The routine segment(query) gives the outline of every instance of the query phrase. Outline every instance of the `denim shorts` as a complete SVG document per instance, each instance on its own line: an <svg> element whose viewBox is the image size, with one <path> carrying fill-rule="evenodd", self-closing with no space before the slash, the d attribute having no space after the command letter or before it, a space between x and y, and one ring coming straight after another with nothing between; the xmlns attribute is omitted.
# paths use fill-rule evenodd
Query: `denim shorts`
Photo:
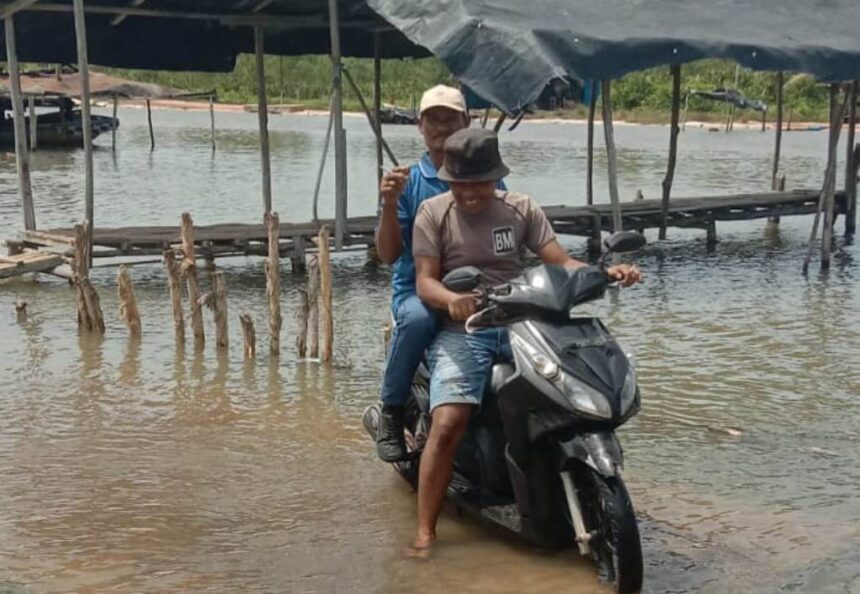
<svg viewBox="0 0 860 594"><path fill-rule="evenodd" d="M480 405L493 363L498 361L511 359L509 336L506 328L482 329L471 335L465 333L443 330L435 338L428 350L427 357L431 372L430 398L431 410L442 404L463 404Z"/></svg>

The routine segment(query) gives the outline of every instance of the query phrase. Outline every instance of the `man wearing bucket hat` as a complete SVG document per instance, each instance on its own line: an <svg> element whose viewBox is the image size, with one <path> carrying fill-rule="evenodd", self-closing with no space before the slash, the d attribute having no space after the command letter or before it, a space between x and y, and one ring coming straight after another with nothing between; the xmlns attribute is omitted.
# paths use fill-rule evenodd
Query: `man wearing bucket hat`
<svg viewBox="0 0 860 594"><path fill-rule="evenodd" d="M523 267L522 248L527 247L545 263L575 268L585 264L569 257L557 241L552 227L538 205L527 195L497 190L497 181L509 173L499 154L497 137L492 131L464 129L452 134L444 144L444 163L437 176L450 183L450 191L425 201L420 208L414 224L413 255L415 260L418 296L429 306L442 311L441 328L428 350L427 356L431 369L430 399L432 419L431 429L421 458L418 495L419 530L409 553L414 556L425 556L436 536L436 524L451 476L454 457L474 407L480 404L491 366L496 358L511 358L507 329L486 327L470 335L464 332L464 321L477 310L476 296L472 293L458 294L446 289L440 280L449 271L462 266L478 266L489 284L502 284L521 274ZM642 276L635 266L623 264L609 268L608 273L625 287L638 282Z"/></svg>
<svg viewBox="0 0 860 594"><path fill-rule="evenodd" d="M438 85L424 92L420 103L418 125L428 150L415 165L396 168L384 175L380 189L380 218L376 236L376 247L382 261L394 265L392 307L394 326L381 393L382 408L377 439L377 452L382 460L392 462L403 459L407 456L403 430L404 404L410 390L413 376L426 350L437 331L437 315L417 298L415 288L415 271L411 245L413 223L420 204L428 198L449 191L448 182L438 177L437 170L442 165L444 144L449 135L468 126L465 101L460 90L444 85Z"/></svg>

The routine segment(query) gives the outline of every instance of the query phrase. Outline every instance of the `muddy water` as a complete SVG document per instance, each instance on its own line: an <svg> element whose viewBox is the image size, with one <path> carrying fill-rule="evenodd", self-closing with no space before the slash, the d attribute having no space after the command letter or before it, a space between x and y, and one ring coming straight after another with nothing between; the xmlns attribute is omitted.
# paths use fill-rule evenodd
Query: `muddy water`
<svg viewBox="0 0 860 594"><path fill-rule="evenodd" d="M415 497L389 468L377 462L359 423L362 409L376 398L383 357L381 330L387 316L389 272L365 267L362 255L335 258L336 364L330 368L296 360L291 350L297 292L303 281L284 267L284 356L243 361L237 313L252 312L265 354L265 285L259 258L218 261L227 276L232 343L229 353L179 351L174 344L163 272L158 265L141 265L133 271L145 329L141 340L129 340L118 318L113 267L94 272L109 326L105 339L77 335L72 291L63 283L46 277L0 283L0 592L398 592L411 587L430 592L605 592L590 567L568 552L543 552L448 511L441 520L439 556L430 564L405 563L399 556L415 525ZM860 429L860 306L856 245L841 249L829 277L799 275L810 219L786 219L778 235L765 236L761 222L720 225L721 245L708 252L700 232L671 232L671 241L652 244L636 257L648 277L643 285L590 306L638 356L645 408L621 433L627 456L627 480L641 520L648 592L860 592ZM118 154L99 149L96 158L98 224L174 223L185 209L202 223L259 218L255 115L219 114L219 149L213 157L208 146L208 114L155 113L158 149L150 155L144 117L140 111L123 110ZM583 202L584 128L574 125L526 124L502 138L514 188L528 190L545 204ZM755 132L713 133L690 127L682 137L676 187L680 195L765 189L771 138ZM325 120L291 115L271 118L276 207L287 220L306 220ZM83 213L80 152L38 152L33 168L39 225L69 225ZM619 127L622 196L659 194L668 129L660 127ZM347 120L353 213L373 212L373 145L360 119ZM823 134L786 134L785 163L790 186L815 186L823 164ZM0 236L12 236L20 224L12 160L0 163ZM417 155L421 146L411 127L386 130L397 155ZM16 319L13 304L20 298L30 303L27 320ZM324 187L321 213L331 212L331 184ZM581 254L582 240L570 240L569 248Z"/></svg>

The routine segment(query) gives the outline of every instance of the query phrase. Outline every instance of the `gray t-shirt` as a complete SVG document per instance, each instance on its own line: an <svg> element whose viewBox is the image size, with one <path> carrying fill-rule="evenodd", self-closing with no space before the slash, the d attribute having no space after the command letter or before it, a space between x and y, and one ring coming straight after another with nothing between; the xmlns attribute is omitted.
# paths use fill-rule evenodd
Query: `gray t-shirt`
<svg viewBox="0 0 860 594"><path fill-rule="evenodd" d="M432 257L440 259L442 275L461 266L474 266L480 269L490 285L504 283L521 274L523 267L523 247L535 253L555 238L555 233L540 207L529 197L523 194L497 190L495 198L485 210L475 215L467 214L458 209L452 193L448 192L432 198L422 203L415 220L413 235L413 256L418 257ZM445 326L452 326L449 319Z"/></svg>

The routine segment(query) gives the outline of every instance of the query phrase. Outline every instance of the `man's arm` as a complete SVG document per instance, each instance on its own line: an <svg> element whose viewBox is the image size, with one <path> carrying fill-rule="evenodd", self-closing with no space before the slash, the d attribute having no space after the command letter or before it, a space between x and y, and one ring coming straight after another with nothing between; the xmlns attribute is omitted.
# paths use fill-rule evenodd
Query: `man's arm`
<svg viewBox="0 0 860 594"><path fill-rule="evenodd" d="M538 255L542 261L547 264L554 264L563 266L569 269L573 269L588 265L583 262L570 257L560 245L557 240L552 239L538 250Z"/></svg>
<svg viewBox="0 0 860 594"><path fill-rule="evenodd" d="M441 264L438 258L423 256L415 256L416 272L416 285L418 296L427 304L436 309L446 310L451 318L456 321L464 321L476 311L476 295L472 293L459 294L449 290L440 282L441 272Z"/></svg>
<svg viewBox="0 0 860 594"><path fill-rule="evenodd" d="M381 213L375 239L377 252L381 260L387 264L392 264L399 258L404 246L398 212L400 199L409 177L409 166L404 166L396 168L383 176L380 187L381 205Z"/></svg>

